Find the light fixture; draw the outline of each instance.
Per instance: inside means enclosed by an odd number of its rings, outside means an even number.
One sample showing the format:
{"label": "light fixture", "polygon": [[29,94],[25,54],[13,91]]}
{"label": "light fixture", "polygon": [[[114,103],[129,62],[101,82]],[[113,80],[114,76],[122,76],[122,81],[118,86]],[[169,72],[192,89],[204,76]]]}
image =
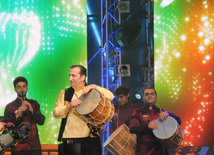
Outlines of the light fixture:
{"label": "light fixture", "polygon": [[118,7],[119,13],[122,13],[120,14],[125,13],[130,13],[130,2],[128,1],[119,1],[118,3]]}
{"label": "light fixture", "polygon": [[138,106],[142,106],[143,104],[143,99],[140,93],[136,92],[131,96],[131,102],[138,105]]}
{"label": "light fixture", "polygon": [[142,99],[140,94],[139,93],[135,93],[135,98],[139,100]]}
{"label": "light fixture", "polygon": [[130,76],[131,75],[130,68],[130,64],[121,64],[118,69],[119,76]]}

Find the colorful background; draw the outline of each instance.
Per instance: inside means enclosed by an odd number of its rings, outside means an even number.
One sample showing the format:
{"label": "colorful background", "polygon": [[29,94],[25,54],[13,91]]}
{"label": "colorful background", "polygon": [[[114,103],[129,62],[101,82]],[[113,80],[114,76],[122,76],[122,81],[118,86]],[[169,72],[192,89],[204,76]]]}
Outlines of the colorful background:
{"label": "colorful background", "polygon": [[29,87],[27,96],[36,100],[40,103],[41,112],[46,116],[45,124],[43,126],[39,126],[40,139],[42,144],[57,144],[58,129],[60,124],[60,120],[54,119],[52,113],[58,93],[70,85],[69,80],[69,66],[76,64],[87,65],[87,25],[86,0],[22,0],[0,0],[0,80],[0,115],[3,115],[5,106],[10,102],[16,98],[12,81],[16,76],[24,76],[28,79]]}
{"label": "colorful background", "polygon": [[[41,0],[0,0],[0,96],[0,115],[3,115],[5,106],[10,102],[16,98],[12,82],[15,77],[20,75],[24,76],[28,79],[29,85],[28,98],[36,99],[40,103],[42,112],[46,117],[46,121],[44,125],[39,127],[40,137],[42,144],[56,144],[60,120],[53,118],[52,111],[55,105],[55,101],[59,92],[70,85],[68,79],[69,67],[74,64],[87,65],[87,25],[86,0],[51,0],[47,1]],[[214,80],[214,62],[213,57],[214,27],[214,2],[210,0],[181,0],[154,0],[154,32],[155,66],[155,84],[158,94],[158,101],[157,105],[181,117],[182,121],[181,127],[184,132],[184,139],[182,145],[193,146],[214,146],[213,120]]]}
{"label": "colorful background", "polygon": [[214,35],[214,16],[213,12],[214,8],[214,1],[207,0],[154,0],[154,26],[155,72],[155,84],[158,94],[158,106],[166,109],[181,117],[182,122],[181,127],[184,132],[184,139],[182,145],[193,146],[214,146],[214,135],[213,130],[214,126],[213,122],[214,96],[214,53],[213,49]]}

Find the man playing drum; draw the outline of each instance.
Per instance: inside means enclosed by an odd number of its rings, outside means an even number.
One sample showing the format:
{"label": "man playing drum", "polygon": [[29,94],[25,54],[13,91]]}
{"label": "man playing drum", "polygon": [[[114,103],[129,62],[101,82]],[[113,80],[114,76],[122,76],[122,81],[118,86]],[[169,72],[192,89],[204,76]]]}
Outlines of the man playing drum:
{"label": "man playing drum", "polygon": [[130,122],[130,118],[132,114],[132,113],[137,106],[136,106],[130,102],[130,96],[129,89],[127,86],[123,85],[120,85],[115,91],[116,96],[117,98],[118,104],[116,104],[114,105],[115,109],[115,117],[113,117],[114,127],[114,129],[118,128],[120,125],[125,124],[128,126],[129,126]]}
{"label": "man playing drum", "polygon": [[130,118],[135,108],[137,108],[137,106],[136,106],[130,102],[130,96],[129,89],[128,87],[124,85],[120,85],[115,91],[115,94],[117,98],[118,103],[116,104],[114,104],[115,110],[114,116],[112,120],[113,120],[113,131],[114,131],[108,139],[104,144],[103,146],[110,152],[112,152],[109,154],[124,154],[124,151],[126,155],[133,154],[134,154],[136,146],[136,135],[130,133],[128,127],[130,123]]}
{"label": "man playing drum", "polygon": [[86,86],[85,82],[86,76],[86,68],[80,65],[75,65],[70,67],[69,79],[71,84],[71,87],[67,89],[61,91],[57,98],[56,105],[53,111],[54,118],[62,118],[62,122],[58,139],[59,141],[63,140],[63,155],[68,155],[72,154],[79,155],[101,155],[100,132],[100,128],[96,128],[87,123],[83,118],[84,117],[76,112],[76,107],[81,104],[81,100],[78,99],[82,94],[86,94],[90,92],[90,90],[95,89],[100,92],[100,94],[107,98],[108,100],[112,101],[114,97],[113,93],[110,91],[94,84],[88,85]]}
{"label": "man playing drum", "polygon": [[158,119],[164,120],[169,116],[173,117],[177,122],[180,126],[181,122],[180,118],[171,113],[159,108],[155,106],[156,102],[157,96],[156,90],[152,88],[145,88],[143,94],[143,98],[145,106],[140,108],[135,109],[132,115],[130,125],[130,131],[131,133],[135,133],[137,136],[137,146],[136,155],[152,155],[150,154],[159,155],[168,154],[166,149],[163,149],[162,145],[160,144],[156,138],[153,133],[153,130],[157,129],[158,125],[155,121]]}

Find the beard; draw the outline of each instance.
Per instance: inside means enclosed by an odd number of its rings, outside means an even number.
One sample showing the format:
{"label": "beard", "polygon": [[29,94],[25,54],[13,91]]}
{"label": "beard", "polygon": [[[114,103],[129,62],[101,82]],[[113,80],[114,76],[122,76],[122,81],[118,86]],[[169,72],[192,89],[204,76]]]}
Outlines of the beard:
{"label": "beard", "polygon": [[26,93],[22,92],[21,93],[17,93],[18,97],[20,97],[24,99],[26,97]]}
{"label": "beard", "polygon": [[145,105],[148,106],[154,106],[156,104],[153,102],[145,102]]}

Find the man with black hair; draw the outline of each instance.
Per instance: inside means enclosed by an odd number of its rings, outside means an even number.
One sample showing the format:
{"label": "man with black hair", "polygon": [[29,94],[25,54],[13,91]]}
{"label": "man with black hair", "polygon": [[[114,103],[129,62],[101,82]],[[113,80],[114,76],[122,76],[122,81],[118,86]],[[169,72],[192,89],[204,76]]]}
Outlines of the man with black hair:
{"label": "man with black hair", "polygon": [[129,126],[130,122],[130,118],[134,109],[138,107],[131,103],[130,102],[130,97],[129,88],[127,86],[123,85],[120,85],[115,91],[116,96],[117,98],[118,104],[115,104],[115,115],[113,119],[114,124],[114,128],[118,128],[120,125],[125,124],[128,126]]}
{"label": "man with black hair", "polygon": [[10,122],[16,125],[17,128],[21,126],[24,122],[28,122],[29,123],[31,127],[31,131],[28,132],[28,138],[24,140],[17,140],[17,144],[15,148],[11,150],[11,155],[42,155],[40,142],[37,128],[37,124],[39,125],[43,125],[45,120],[45,116],[41,114],[40,107],[39,103],[36,100],[32,99],[28,99],[26,96],[28,89],[28,83],[26,78],[21,76],[18,77],[17,76],[13,82],[14,86],[14,88],[17,94],[17,98],[6,106],[4,114],[4,118],[6,122]]}
{"label": "man with black hair", "polygon": [[147,88],[143,90],[143,95],[144,107],[139,108],[135,109],[132,115],[130,125],[130,132],[136,134],[137,136],[137,144],[136,155],[166,155],[168,154],[167,149],[163,148],[154,135],[152,131],[153,130],[157,129],[159,127],[157,123],[155,121],[158,119],[164,120],[169,116],[173,117],[177,122],[180,126],[181,122],[180,118],[173,114],[163,109],[158,108],[155,104],[156,104],[157,94],[155,89],[153,88]]}
{"label": "man with black hair", "polygon": [[76,107],[81,104],[81,100],[78,99],[82,94],[86,94],[90,92],[90,90],[95,89],[100,92],[100,94],[106,98],[110,101],[112,101],[114,97],[112,92],[102,87],[98,86],[94,84],[86,85],[85,81],[86,77],[86,67],[79,65],[75,65],[70,67],[69,80],[71,84],[71,87],[60,92],[56,101],[56,105],[53,111],[54,118],[62,118],[62,121],[58,139],[58,141],[63,141],[63,155],[102,155],[101,149],[100,136],[100,128],[96,128],[87,123],[83,118],[84,117],[76,112]]}

